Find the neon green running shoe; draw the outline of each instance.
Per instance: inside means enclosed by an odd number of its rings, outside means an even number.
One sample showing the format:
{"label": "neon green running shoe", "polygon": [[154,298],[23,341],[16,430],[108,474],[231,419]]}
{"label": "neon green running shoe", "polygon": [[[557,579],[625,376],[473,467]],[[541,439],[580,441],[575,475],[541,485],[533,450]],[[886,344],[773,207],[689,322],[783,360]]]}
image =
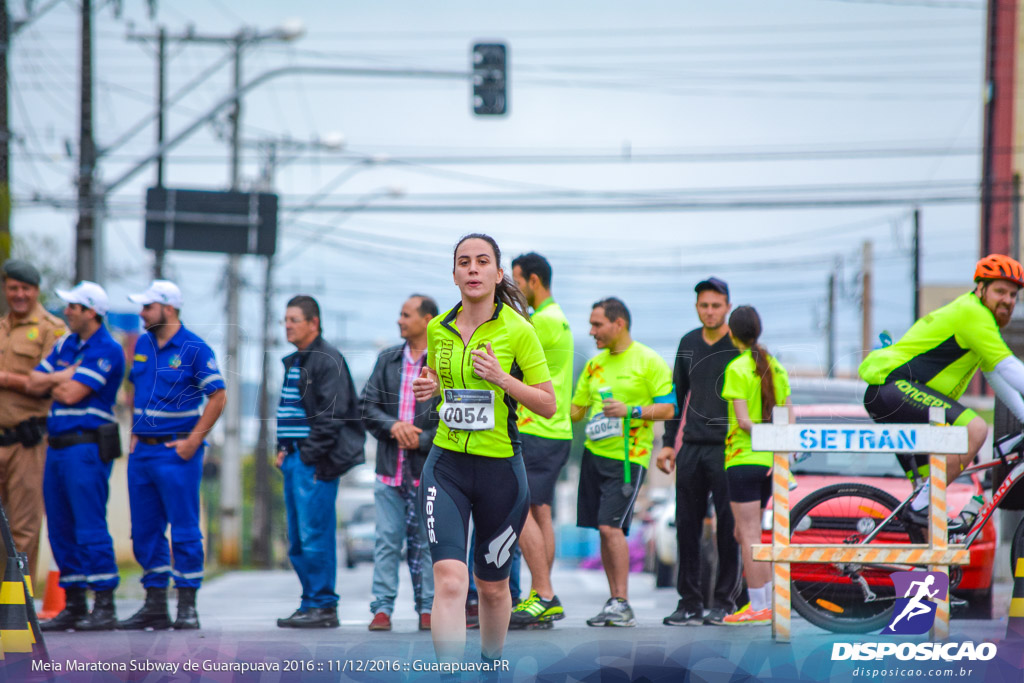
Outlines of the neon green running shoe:
{"label": "neon green running shoe", "polygon": [[550,626],[550,622],[564,618],[564,610],[557,596],[553,596],[550,600],[544,600],[536,592],[531,590],[530,595],[513,610],[510,619],[509,629],[518,630]]}

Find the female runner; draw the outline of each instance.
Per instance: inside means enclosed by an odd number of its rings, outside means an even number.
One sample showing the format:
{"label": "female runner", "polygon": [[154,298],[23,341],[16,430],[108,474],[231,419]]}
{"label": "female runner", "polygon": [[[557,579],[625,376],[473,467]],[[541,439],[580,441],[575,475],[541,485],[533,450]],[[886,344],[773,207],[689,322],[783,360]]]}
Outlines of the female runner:
{"label": "female runner", "polygon": [[742,608],[722,621],[728,625],[762,625],[771,623],[771,585],[772,568],[770,563],[752,561],[752,545],[761,542],[761,516],[771,492],[772,453],[752,451],[750,433],[753,424],[771,421],[773,407],[788,406],[791,420],[793,415],[788,376],[785,370],[758,342],[762,329],[760,317],[752,306],[740,306],[734,310],[729,319],[730,337],[741,353],[726,366],[722,395],[728,403],[729,425],[725,448],[725,466],[730,505],[735,521],[735,535],[740,546],[750,601],[749,608]]}
{"label": "female runner", "polygon": [[508,580],[512,555],[529,508],[529,495],[516,422],[516,406],[520,404],[545,418],[555,414],[556,403],[544,352],[527,316],[525,298],[500,266],[501,252],[494,239],[481,233],[464,236],[455,247],[453,275],[462,301],[429,322],[427,364],[412,386],[419,402],[441,393],[440,423],[422,475],[420,493],[433,563],[435,592],[431,628],[436,654],[440,662],[461,662],[466,642],[467,538],[470,515],[475,529],[476,550],[472,562],[478,591],[482,661],[489,662],[501,657],[512,608]]}

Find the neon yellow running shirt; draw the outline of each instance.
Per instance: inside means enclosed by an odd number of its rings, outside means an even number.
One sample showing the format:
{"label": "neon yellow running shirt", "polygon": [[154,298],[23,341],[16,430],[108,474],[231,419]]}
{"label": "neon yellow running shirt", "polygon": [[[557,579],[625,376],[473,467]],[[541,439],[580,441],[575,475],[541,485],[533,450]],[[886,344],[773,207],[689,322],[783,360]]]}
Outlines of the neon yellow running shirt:
{"label": "neon yellow running shirt", "polygon": [[[753,423],[762,423],[761,383],[752,354],[748,348],[726,366],[722,396],[727,401],[729,425],[725,446],[725,469],[737,465],[751,465],[772,466],[772,452],[752,450],[750,433],[740,428],[735,412],[733,400],[745,400],[750,418]],[[771,371],[777,405],[784,405],[791,392],[787,373],[774,357],[768,356]]]}
{"label": "neon yellow running shirt", "polygon": [[986,372],[992,371],[998,363],[1013,355],[1001,335],[994,315],[973,292],[968,292],[948,304],[921,318],[893,345],[872,351],[859,366],[859,374],[869,384],[878,385],[902,379],[918,382],[955,400],[961,397],[969,382],[979,368]]}
{"label": "neon yellow running shirt", "polygon": [[[647,346],[635,341],[624,351],[613,355],[607,348],[588,361],[578,381],[572,401],[574,405],[588,407],[588,419],[593,422],[604,406],[600,391],[605,388],[611,389],[612,398],[625,403],[628,407],[649,405],[657,403],[675,403],[675,395],[670,368],[658,354]],[[647,467],[652,453],[654,420],[631,419],[629,434],[630,461]],[[585,448],[595,455],[621,461],[625,459],[625,446],[620,426],[620,435],[593,440],[589,435],[585,443]]]}
{"label": "neon yellow running shirt", "polygon": [[568,321],[561,308],[552,298],[549,298],[532,313],[531,320],[545,354],[557,403],[556,415],[550,419],[543,418],[524,408],[520,408],[517,412],[519,416],[518,424],[520,432],[547,439],[564,440],[572,440],[572,428],[570,416],[570,405],[572,390],[573,357],[574,347],[572,335]]}
{"label": "neon yellow running shirt", "polygon": [[[516,409],[518,404],[500,388],[474,375],[472,349],[485,349],[488,342],[503,369],[530,386],[547,382],[550,378],[544,351],[530,322],[501,302],[495,304],[494,315],[474,331],[469,344],[465,344],[457,327],[456,317],[461,307],[461,303],[432,319],[428,325],[428,348],[427,363],[437,374],[443,400],[438,410],[441,417],[433,443],[441,448],[485,457],[510,457],[514,455],[512,441],[518,441]],[[482,404],[472,404],[467,407],[460,390],[477,390],[471,400],[487,394],[493,399],[492,411],[470,421],[465,416],[468,409],[479,411],[487,407]],[[454,429],[448,425],[458,419],[468,429]]]}

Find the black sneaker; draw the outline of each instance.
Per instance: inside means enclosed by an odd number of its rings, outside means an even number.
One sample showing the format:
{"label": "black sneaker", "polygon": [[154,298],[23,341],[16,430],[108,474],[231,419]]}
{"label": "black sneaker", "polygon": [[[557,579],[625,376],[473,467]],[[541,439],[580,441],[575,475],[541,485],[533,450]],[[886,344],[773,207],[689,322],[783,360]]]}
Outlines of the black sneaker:
{"label": "black sneaker", "polygon": [[704,619],[704,624],[711,625],[723,625],[725,616],[730,612],[725,609],[716,607],[711,609]]}
{"label": "black sneaker", "polygon": [[704,624],[703,611],[690,609],[680,606],[676,611],[663,619],[663,624],[671,626],[698,626]]}
{"label": "black sneaker", "polygon": [[277,620],[277,626],[284,628],[338,628],[339,623],[336,606],[327,608],[311,608],[304,610],[300,609],[287,618],[281,618]]}

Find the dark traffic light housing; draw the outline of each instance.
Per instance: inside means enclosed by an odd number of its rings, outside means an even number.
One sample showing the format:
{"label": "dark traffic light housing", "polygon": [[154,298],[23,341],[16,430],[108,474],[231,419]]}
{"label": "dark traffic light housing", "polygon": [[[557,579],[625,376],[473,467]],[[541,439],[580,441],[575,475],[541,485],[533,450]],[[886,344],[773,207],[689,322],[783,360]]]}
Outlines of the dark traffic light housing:
{"label": "dark traffic light housing", "polygon": [[507,46],[502,43],[478,43],[473,45],[472,56],[473,82],[473,114],[486,116],[495,115],[505,115],[507,111]]}

